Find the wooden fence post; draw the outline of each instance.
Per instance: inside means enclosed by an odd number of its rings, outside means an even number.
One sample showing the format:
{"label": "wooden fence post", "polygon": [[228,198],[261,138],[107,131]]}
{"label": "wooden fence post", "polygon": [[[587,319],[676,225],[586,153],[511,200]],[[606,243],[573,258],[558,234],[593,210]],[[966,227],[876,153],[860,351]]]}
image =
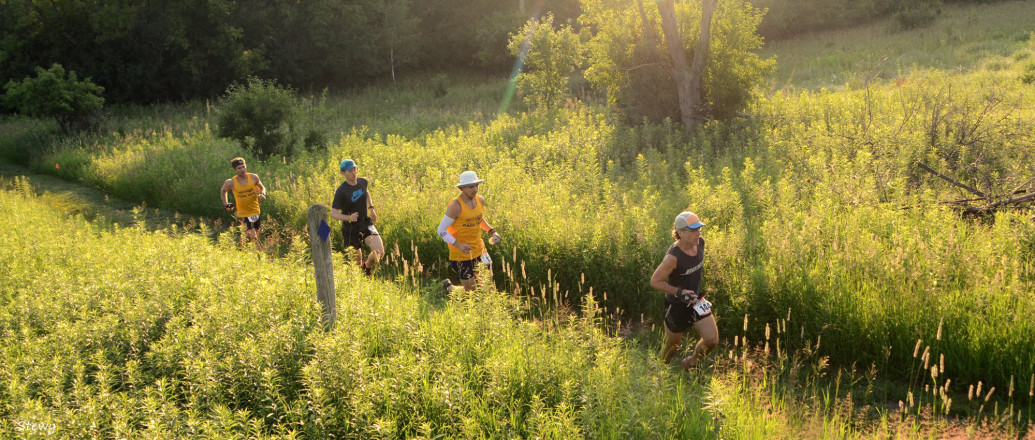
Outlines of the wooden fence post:
{"label": "wooden fence post", "polygon": [[[331,245],[329,237],[329,227],[326,223],[327,215],[327,208],[319,204],[314,204],[309,209],[307,215],[308,225],[317,290],[317,298],[322,306],[323,313],[321,319],[324,325],[325,329],[329,330],[334,327],[336,319],[335,291],[331,250]],[[321,234],[321,226],[325,232]]]}

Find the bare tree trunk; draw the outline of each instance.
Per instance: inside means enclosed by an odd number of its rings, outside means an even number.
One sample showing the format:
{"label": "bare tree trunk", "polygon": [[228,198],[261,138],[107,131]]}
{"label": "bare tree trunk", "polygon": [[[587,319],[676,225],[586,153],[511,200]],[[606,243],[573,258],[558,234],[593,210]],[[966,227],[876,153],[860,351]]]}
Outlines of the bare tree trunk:
{"label": "bare tree trunk", "polygon": [[396,81],[395,69],[394,54],[394,48],[390,49],[390,53],[391,75],[393,83],[393,85]]}
{"label": "bare tree trunk", "polygon": [[704,119],[700,115],[704,109],[704,98],[703,94],[704,90],[703,81],[704,71],[710,51],[710,30],[713,14],[719,0],[702,0],[702,20],[700,30],[701,31],[698,50],[696,51],[694,61],[691,67],[691,104],[693,108],[695,120]]}
{"label": "bare tree trunk", "polygon": [[638,10],[641,18],[643,29],[644,34],[655,47],[659,44],[659,40],[645,13],[645,9],[643,4],[643,0],[637,0]]}
{"label": "bare tree trunk", "polygon": [[710,29],[711,21],[718,0],[702,0],[702,14],[701,37],[699,47],[695,54],[694,65],[690,66],[682,46],[682,42],[675,16],[673,0],[664,0],[658,3],[662,26],[672,63],[673,69],[673,77],[676,83],[680,106],[681,120],[688,131],[695,128],[698,120],[702,119],[698,113],[703,104],[703,71],[706,63],[710,42]]}
{"label": "bare tree trunk", "polygon": [[676,23],[673,0],[664,0],[657,3],[661,17],[662,27],[672,63],[673,76],[677,89],[682,123],[687,130],[693,129],[696,125],[693,116],[693,104],[690,100],[692,96],[690,88],[692,84],[690,66],[682,46],[682,40]]}

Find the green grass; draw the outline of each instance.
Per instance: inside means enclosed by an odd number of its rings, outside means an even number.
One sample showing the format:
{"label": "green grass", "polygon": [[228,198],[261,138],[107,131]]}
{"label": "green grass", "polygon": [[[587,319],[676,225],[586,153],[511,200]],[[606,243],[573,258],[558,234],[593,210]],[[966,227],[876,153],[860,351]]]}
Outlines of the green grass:
{"label": "green grass", "polygon": [[443,298],[417,276],[394,283],[366,280],[355,267],[335,258],[338,322],[331,332],[322,332],[309,264],[301,251],[277,259],[235,249],[233,238],[224,234],[214,247],[203,235],[140,228],[100,228],[79,218],[65,218],[20,179],[0,192],[0,312],[1,436],[30,439],[39,435],[26,426],[45,426],[58,438],[435,438],[541,437],[546,438],[864,438],[874,435],[898,438],[936,438],[944,432],[984,432],[987,423],[1001,424],[993,433],[1017,435],[1011,423],[1002,424],[1005,409],[1023,401],[1022,390],[1002,401],[1003,410],[960,419],[925,412],[942,410],[937,397],[921,395],[925,368],[913,367],[915,399],[895,412],[878,409],[888,399],[862,385],[874,374],[831,367],[810,333],[805,347],[789,348],[794,321],[780,319],[756,334],[745,318],[730,335],[734,341],[716,351],[711,366],[699,375],[687,375],[654,360],[654,348],[607,335],[600,328],[600,312],[590,301],[579,316],[556,310],[537,321],[520,318],[527,311],[521,298],[482,289]]}
{"label": "green grass", "polygon": [[927,27],[906,31],[895,31],[892,19],[876,21],[861,26],[821,32],[796,38],[768,42],[762,55],[777,57],[777,68],[772,85],[772,89],[840,89],[847,85],[857,88],[871,81],[891,81],[904,78],[913,70],[933,69],[966,72],[983,69],[989,63],[1014,54],[1021,48],[1028,47],[1035,31],[1035,9],[1028,0],[1017,0],[985,4],[949,4],[941,7],[942,13]]}
{"label": "green grass", "polygon": [[654,438],[666,432],[699,439],[709,434],[709,417],[691,390],[699,387],[668,368],[660,368],[642,348],[631,347],[605,335],[593,324],[594,313],[538,324],[515,319],[516,305],[508,296],[485,292],[456,296],[445,302],[403,285],[365,281],[355,269],[336,260],[338,326],[330,333],[320,331],[314,287],[302,254],[271,260],[260,254],[235,251],[228,236],[216,247],[196,235],[153,233],[140,228],[101,230],[80,219],[62,220],[21,182],[20,189],[1,191],[0,266],[4,266],[0,292],[0,374],[4,375],[3,437],[25,435],[15,427],[22,421],[57,425],[58,437],[132,437],[165,438],[185,436],[299,438],[327,437],[364,438],[431,436],[494,438],[507,435],[562,437],[589,435],[608,438]]}
{"label": "green grass", "polygon": [[[713,123],[687,141],[670,127],[621,127],[607,112],[589,106],[500,117],[492,121],[438,129],[413,138],[353,131],[326,151],[250,165],[269,186],[270,199],[264,206],[270,231],[301,231],[306,210],[313,203],[328,203],[340,178],[334,165],[343,157],[357,158],[379,204],[382,232],[389,248],[401,247],[402,259],[418,262],[430,276],[445,276],[445,247],[432,232],[447,202],[455,196],[455,176],[465,169],[476,169],[487,181],[482,190],[489,201],[489,220],[505,235],[504,245],[491,251],[500,268],[495,279],[504,290],[555,298],[576,308],[588,286],[610,316],[659,322],[660,296],[645,283],[669,242],[668,227],[674,214],[690,206],[708,221],[709,265],[705,288],[723,314],[774,318],[793,308],[800,323],[813,331],[833,325],[831,357],[839,366],[858,361],[875,364],[888,377],[908,363],[903,355],[885,356],[886,347],[909,345],[918,334],[929,335],[943,318],[968,335],[946,342],[945,352],[957,358],[958,380],[1004,382],[1032,372],[1032,330],[1027,321],[1008,319],[1010,314],[1030,311],[1031,301],[1020,300],[1033,284],[1029,242],[1006,233],[1013,229],[1028,238],[1031,227],[1024,214],[1003,213],[987,222],[960,221],[936,202],[961,197],[954,189],[916,169],[918,159],[985,190],[1003,191],[1023,184],[1029,177],[1033,91],[1016,78],[1023,64],[1019,61],[998,70],[962,75],[917,72],[903,83],[793,95],[778,94],[759,103],[756,122]],[[124,199],[220,216],[216,188],[227,176],[223,158],[239,154],[234,144],[217,138],[198,120],[189,131],[135,131],[106,144],[102,142],[53,152],[42,163],[61,163],[69,176],[93,183]],[[970,294],[989,301],[971,311]],[[919,268],[902,263],[924,261]]]}

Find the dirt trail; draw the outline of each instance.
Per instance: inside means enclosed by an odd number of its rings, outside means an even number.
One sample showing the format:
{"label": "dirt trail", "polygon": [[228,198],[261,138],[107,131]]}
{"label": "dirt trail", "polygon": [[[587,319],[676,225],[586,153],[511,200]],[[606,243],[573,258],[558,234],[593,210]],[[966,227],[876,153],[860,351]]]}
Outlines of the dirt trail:
{"label": "dirt trail", "polygon": [[165,209],[147,207],[145,203],[136,203],[113,197],[98,188],[64,180],[54,176],[35,173],[29,169],[0,158],[0,182],[9,183],[18,178],[25,178],[41,200],[69,216],[80,215],[93,222],[124,227],[139,225],[142,221],[147,228],[153,230],[166,229],[175,224],[179,229],[199,230],[198,225],[204,223],[209,225],[210,233],[217,233],[225,229],[227,221],[222,221],[214,228],[212,219],[185,215]]}

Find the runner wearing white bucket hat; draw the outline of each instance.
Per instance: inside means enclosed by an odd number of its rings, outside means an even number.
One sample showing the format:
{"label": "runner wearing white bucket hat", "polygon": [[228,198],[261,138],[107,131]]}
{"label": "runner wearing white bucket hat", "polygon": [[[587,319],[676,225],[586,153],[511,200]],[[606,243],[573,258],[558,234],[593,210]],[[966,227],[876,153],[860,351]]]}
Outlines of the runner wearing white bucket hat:
{"label": "runner wearing white bucket hat", "polygon": [[[498,244],[502,237],[485,220],[485,199],[478,194],[479,184],[483,182],[474,171],[463,171],[459,177],[459,183],[455,185],[460,191],[460,195],[450,202],[436,233],[449,245],[451,267],[457,274],[463,287],[468,290],[473,289],[477,281],[477,265],[481,264],[491,274],[491,261],[485,247],[481,234],[482,229],[490,234],[490,244]],[[447,278],[443,283],[447,291],[451,291],[454,287]]]}

